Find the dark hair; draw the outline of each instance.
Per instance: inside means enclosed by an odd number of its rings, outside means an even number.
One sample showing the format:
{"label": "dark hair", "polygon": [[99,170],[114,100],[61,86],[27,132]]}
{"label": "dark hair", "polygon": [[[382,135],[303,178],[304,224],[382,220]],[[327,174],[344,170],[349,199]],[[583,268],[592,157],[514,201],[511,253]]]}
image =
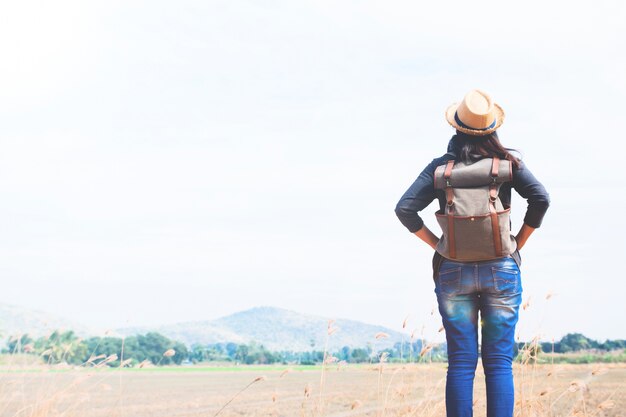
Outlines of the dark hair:
{"label": "dark hair", "polygon": [[500,143],[497,132],[481,136],[470,135],[457,130],[455,134],[450,141],[451,149],[462,162],[473,162],[484,157],[492,157],[496,156],[502,159],[510,160],[516,169],[520,167],[520,159],[510,153],[513,152],[520,153],[514,149],[506,148]]}

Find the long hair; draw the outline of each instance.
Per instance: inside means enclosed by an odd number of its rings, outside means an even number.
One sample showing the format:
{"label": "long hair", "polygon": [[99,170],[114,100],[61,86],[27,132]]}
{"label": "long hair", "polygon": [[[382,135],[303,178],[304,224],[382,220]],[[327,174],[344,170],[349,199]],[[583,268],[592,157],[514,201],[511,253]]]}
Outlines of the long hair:
{"label": "long hair", "polygon": [[501,143],[496,132],[482,136],[475,136],[467,134],[457,130],[455,134],[450,141],[450,148],[462,162],[473,162],[484,157],[497,157],[511,161],[513,165],[516,169],[520,167],[520,161],[522,159],[515,156],[510,152],[520,153],[514,149],[505,148]]}

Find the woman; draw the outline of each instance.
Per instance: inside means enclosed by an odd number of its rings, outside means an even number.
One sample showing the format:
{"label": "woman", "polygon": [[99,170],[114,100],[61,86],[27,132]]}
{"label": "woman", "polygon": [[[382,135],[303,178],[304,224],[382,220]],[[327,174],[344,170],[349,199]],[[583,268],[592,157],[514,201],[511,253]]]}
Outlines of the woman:
{"label": "woman", "polygon": [[[449,417],[472,416],[473,382],[479,354],[478,333],[478,315],[480,311],[481,337],[480,353],[485,374],[487,395],[487,417],[513,417],[514,401],[514,389],[512,367],[515,341],[514,337],[522,291],[519,253],[534,230],[540,226],[549,204],[549,196],[542,184],[537,180],[522,161],[511,154],[511,150],[503,147],[496,132],[504,120],[504,112],[486,92],[472,89],[460,103],[452,104],[446,111],[446,119],[457,132],[449,142],[446,154],[433,160],[422,172],[401,198],[395,209],[398,218],[406,228],[435,250],[433,261],[435,291],[446,334],[449,363],[446,384],[446,410]],[[437,237],[424,224],[418,213],[435,199],[439,200],[440,210],[437,215],[443,218],[452,206],[456,191],[434,187],[435,176],[440,174],[451,159],[450,168],[461,166],[470,167],[482,158],[489,158],[510,167],[510,178],[495,187],[501,205],[499,213],[506,213],[510,207],[512,188],[528,201],[528,205],[523,224],[515,236],[511,235],[508,217],[504,228],[497,227],[492,230],[505,230],[508,235],[497,239],[509,239],[513,250],[497,252],[496,255],[459,260],[455,250],[453,258],[443,241],[454,239],[472,242],[473,235],[463,236],[465,228],[457,228],[457,235]],[[483,243],[476,241],[477,248]]]}

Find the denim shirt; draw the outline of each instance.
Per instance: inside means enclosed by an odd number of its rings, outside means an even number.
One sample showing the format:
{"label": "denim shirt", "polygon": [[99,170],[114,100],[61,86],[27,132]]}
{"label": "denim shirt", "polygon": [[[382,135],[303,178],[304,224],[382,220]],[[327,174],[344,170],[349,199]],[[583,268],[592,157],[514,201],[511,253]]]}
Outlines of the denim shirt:
{"label": "denim shirt", "polygon": [[[445,164],[449,159],[456,159],[452,154],[446,154],[432,160],[423,170],[417,178],[400,199],[395,208],[395,212],[401,223],[412,233],[421,229],[424,223],[418,212],[424,209],[436,198],[439,202],[440,210],[444,210],[446,202],[445,191],[434,189],[434,172],[437,166]],[[511,190],[513,189],[526,200],[528,204],[524,219],[524,223],[534,228],[539,228],[550,203],[549,195],[545,188],[534,176],[522,161],[519,169],[513,166],[513,181],[503,183],[500,189],[499,196],[504,208],[509,208],[511,203]]]}

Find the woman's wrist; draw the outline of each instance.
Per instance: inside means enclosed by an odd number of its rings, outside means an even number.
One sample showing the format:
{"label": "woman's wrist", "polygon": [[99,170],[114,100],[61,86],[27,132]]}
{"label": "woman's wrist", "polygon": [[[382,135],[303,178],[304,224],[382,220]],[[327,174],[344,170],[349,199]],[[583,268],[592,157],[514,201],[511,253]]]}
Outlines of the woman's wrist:
{"label": "woman's wrist", "polygon": [[524,223],[516,236],[514,236],[515,239],[517,244],[517,248],[520,249],[524,246],[526,242],[532,233],[534,232],[535,228],[531,227]]}
{"label": "woman's wrist", "polygon": [[435,249],[439,241],[439,238],[435,235],[425,226],[427,225],[423,225],[418,231],[414,232],[415,235],[431,247],[431,248]]}

